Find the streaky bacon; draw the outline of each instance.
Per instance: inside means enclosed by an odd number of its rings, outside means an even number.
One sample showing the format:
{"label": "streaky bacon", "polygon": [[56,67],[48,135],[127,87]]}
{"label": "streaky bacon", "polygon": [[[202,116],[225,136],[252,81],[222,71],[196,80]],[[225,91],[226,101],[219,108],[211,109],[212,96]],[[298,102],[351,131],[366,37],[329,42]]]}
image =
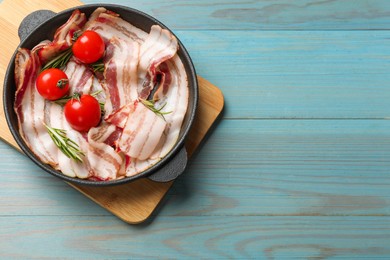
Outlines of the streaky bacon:
{"label": "streaky bacon", "polygon": [[[65,130],[68,138],[69,138],[78,144],[80,150],[85,152],[88,148],[88,143],[84,136],[79,132],[72,129],[66,120],[63,111],[63,106],[59,105],[54,102],[50,102],[47,107],[48,107],[49,116],[50,120],[48,123],[51,127]],[[67,157],[62,151],[58,150],[57,154],[58,158],[58,169],[65,175],[72,177],[77,177],[83,179],[87,178],[92,176],[93,172],[86,157],[82,155],[82,162],[76,161]]]}
{"label": "streaky bacon", "polygon": [[80,12],[80,10],[76,9],[72,14],[65,24],[58,28],[55,33],[53,42],[58,42],[65,41],[69,46],[72,44],[72,40],[74,36],[75,32],[81,30],[86,23],[87,19],[85,14]]}
{"label": "streaky bacon", "polygon": [[104,142],[116,131],[116,126],[107,124],[102,124],[101,126],[90,129],[88,133],[88,140],[89,144],[87,154],[88,160],[92,169],[94,172],[94,177],[95,177],[101,180],[109,180],[116,179],[118,174],[120,174],[122,168],[123,158],[120,154],[115,151],[114,148]]}
{"label": "streaky bacon", "polygon": [[34,49],[33,47],[33,52],[37,53],[39,58],[42,63],[45,63],[63,51],[69,48],[72,44],[72,40],[74,36],[75,32],[81,30],[87,21],[85,14],[80,12],[77,8],[72,14],[65,24],[64,24],[56,30],[53,41],[44,41],[39,44]]}
{"label": "streaky bacon", "polygon": [[188,87],[188,81],[186,72],[182,62],[178,55],[175,55],[174,57],[160,66],[160,73],[163,74],[162,79],[164,79],[155,93],[153,97],[155,101],[155,106],[158,108],[164,106],[163,112],[170,112],[164,116],[167,124],[157,149],[156,149],[151,158],[162,158],[169,152],[176,142],[179,136],[182,124],[187,111],[189,94]]}
{"label": "streaky bacon", "polygon": [[108,43],[104,60],[105,67],[104,74],[105,81],[104,88],[105,86],[107,100],[105,105],[106,115],[107,116],[129,103],[137,99],[137,68],[139,52],[139,45],[135,42],[130,42],[114,37]]}
{"label": "streaky bacon", "polygon": [[95,10],[90,19],[87,23],[84,29],[87,30],[91,30],[95,31],[101,35],[105,42],[109,41],[111,38],[115,37],[125,39],[130,39],[136,42],[142,43],[148,34],[140,29],[136,27],[119,17],[119,14],[105,9],[101,7]]}
{"label": "streaky bacon", "polygon": [[114,125],[122,129],[125,128],[126,123],[129,115],[133,112],[138,101],[133,102],[135,103],[129,103],[121,108],[115,112],[109,115],[105,120],[106,122]]}
{"label": "streaky bacon", "polygon": [[149,34],[145,41],[141,46],[140,53],[140,61],[138,67],[138,92],[139,98],[143,99],[147,99],[154,86],[155,80],[157,75],[156,71],[159,65],[165,61],[173,57],[176,53],[179,47],[177,39],[168,30],[164,29],[157,25],[153,25]]}
{"label": "streaky bacon", "polygon": [[61,43],[48,41],[42,41],[44,42],[39,43],[32,51],[38,55],[40,61],[44,64],[49,61],[53,58],[58,55],[62,52],[69,48],[69,46],[64,42],[59,42]]}
{"label": "streaky bacon", "polygon": [[130,161],[126,167],[126,176],[133,176],[146,170],[158,162],[161,159],[151,159],[143,160],[133,159],[129,158]]}
{"label": "streaky bacon", "polygon": [[118,145],[121,151],[132,158],[136,158],[140,160],[145,160],[152,154],[158,144],[166,125],[165,121],[140,102],[135,106],[133,111],[129,115],[126,121],[126,123],[121,136],[118,141]]}
{"label": "streaky bacon", "polygon": [[37,55],[26,49],[19,49],[16,55],[15,70],[16,94],[14,108],[18,118],[19,127],[19,131],[22,137],[25,141],[27,145],[31,150],[41,161],[54,167],[57,167],[58,163],[56,154],[57,154],[58,149],[51,139],[44,125],[47,119],[45,111],[45,107],[47,103],[39,94],[36,89],[35,84],[36,78],[40,69],[40,62]]}
{"label": "streaky bacon", "polygon": [[87,65],[76,62],[73,58],[68,62],[64,71],[68,77],[69,81],[70,90],[70,94],[72,94],[76,92],[79,93],[87,94],[91,92],[93,85],[94,81],[94,77],[92,72]]}

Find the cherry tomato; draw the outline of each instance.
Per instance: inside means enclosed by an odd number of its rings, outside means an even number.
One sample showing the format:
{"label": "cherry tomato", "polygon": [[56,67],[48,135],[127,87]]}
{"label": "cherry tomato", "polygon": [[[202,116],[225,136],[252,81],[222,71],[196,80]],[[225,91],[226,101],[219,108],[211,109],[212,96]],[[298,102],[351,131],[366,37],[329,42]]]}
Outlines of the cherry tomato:
{"label": "cherry tomato", "polygon": [[105,49],[105,45],[103,40],[99,34],[93,31],[89,31],[87,30],[77,39],[72,48],[74,56],[82,62],[89,64],[97,61],[103,56]]}
{"label": "cherry tomato", "polygon": [[78,97],[75,97],[69,100],[65,105],[64,110],[65,118],[72,128],[78,131],[83,132],[88,131],[89,129],[98,125],[100,121],[101,115],[101,111],[99,102],[92,96],[87,94],[85,94]]}
{"label": "cherry tomato", "polygon": [[45,70],[38,75],[36,82],[36,88],[39,94],[44,98],[50,100],[56,100],[66,95],[69,90],[69,81],[67,76],[62,70],[55,68],[51,68]]}

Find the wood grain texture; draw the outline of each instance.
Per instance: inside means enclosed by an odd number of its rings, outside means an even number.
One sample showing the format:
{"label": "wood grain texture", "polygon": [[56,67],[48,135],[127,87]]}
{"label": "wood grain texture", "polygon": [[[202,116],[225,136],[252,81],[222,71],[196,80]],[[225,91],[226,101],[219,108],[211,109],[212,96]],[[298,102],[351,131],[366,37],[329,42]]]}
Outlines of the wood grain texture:
{"label": "wood grain texture", "polygon": [[390,79],[389,44],[390,31],[327,31],[326,33],[317,31],[215,31],[210,35],[209,31],[181,31],[175,31],[189,51],[197,67],[198,73],[220,87],[226,98],[225,118],[325,118],[373,118],[382,119],[390,117],[390,94],[387,90]]}
{"label": "wood grain texture", "polygon": [[226,105],[221,122],[193,156],[187,172],[175,182],[149,222],[135,226],[127,225],[65,183],[43,173],[25,157],[6,144],[0,143],[0,175],[2,179],[0,193],[0,258],[115,259],[143,258],[198,259],[390,259],[390,169],[389,72],[389,4],[387,0],[333,0],[185,1],[118,0],[117,3],[137,8],[155,16],[174,30],[189,51],[198,73],[219,87],[225,95]]}
{"label": "wood grain texture", "polygon": [[[2,245],[4,258],[54,258],[83,259],[87,258],[112,259],[144,258],[161,259],[169,258],[186,259],[279,259],[283,258],[306,259],[325,259],[333,257],[355,259],[367,259],[380,258],[385,259],[390,253],[387,240],[390,235],[390,217],[351,217],[347,219],[340,217],[266,217],[251,216],[231,217],[158,217],[155,224],[144,226],[130,226],[120,222],[112,222],[112,217],[60,217],[52,218],[43,216],[32,218],[21,216],[15,218],[1,217],[0,227],[3,235],[7,238],[8,243]],[[20,250],[21,243],[30,251]],[[26,227],[21,230],[20,225]]]}
{"label": "wood grain texture", "polygon": [[[374,29],[388,29],[390,7],[387,0],[301,0],[242,1],[232,0],[204,1],[200,2],[195,0],[175,1],[148,0],[144,1],[118,0],[115,3],[133,7],[156,17],[172,28],[177,29],[196,30],[200,29],[213,30],[274,30],[351,30]],[[84,3],[96,3],[96,0],[85,0]]]}
{"label": "wood grain texture", "polygon": [[[390,215],[390,176],[388,175],[390,151],[390,121],[385,120],[223,120],[204,144],[200,152],[192,160],[186,173],[177,180],[168,194],[164,206],[153,215],[172,216],[231,216],[250,215],[273,216],[281,215],[308,216],[326,215],[331,216]],[[59,180],[42,172],[26,158],[20,158],[18,153],[11,151],[3,144],[0,149],[4,159],[0,161],[0,169],[10,169],[8,173],[3,175],[9,186],[0,191],[0,196],[5,199],[0,203],[0,215],[23,215],[30,214],[59,216],[64,215],[105,215],[109,214],[95,207],[75,193]],[[9,168],[15,163],[21,167]],[[32,173],[22,169],[32,169]]]}

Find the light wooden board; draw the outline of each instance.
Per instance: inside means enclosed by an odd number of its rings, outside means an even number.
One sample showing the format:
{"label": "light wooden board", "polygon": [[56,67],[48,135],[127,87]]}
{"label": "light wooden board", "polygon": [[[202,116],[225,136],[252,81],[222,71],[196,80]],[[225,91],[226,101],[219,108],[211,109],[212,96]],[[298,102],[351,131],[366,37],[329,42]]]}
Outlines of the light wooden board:
{"label": "light wooden board", "polygon": [[[145,221],[157,206],[171,186],[173,182],[163,183],[157,183],[144,178],[131,183],[112,187],[95,187],[81,186],[70,184],[73,187],[121,219],[128,223],[139,223]],[[17,34],[17,29],[22,19],[34,10],[47,9],[57,12],[83,3],[74,0],[66,1],[25,1],[5,0],[0,5],[0,27],[4,32],[3,37],[0,38],[0,47],[3,51],[0,60],[0,82],[3,82],[5,71],[11,56],[19,42]],[[205,79],[198,77],[200,89],[199,90],[200,94],[198,114],[185,145],[190,157],[200,143],[222,110],[224,102],[222,94],[220,90]],[[0,116],[0,137],[14,146],[17,147],[15,142],[7,127],[5,120],[4,112],[1,108]],[[3,109],[2,100],[0,104]]]}

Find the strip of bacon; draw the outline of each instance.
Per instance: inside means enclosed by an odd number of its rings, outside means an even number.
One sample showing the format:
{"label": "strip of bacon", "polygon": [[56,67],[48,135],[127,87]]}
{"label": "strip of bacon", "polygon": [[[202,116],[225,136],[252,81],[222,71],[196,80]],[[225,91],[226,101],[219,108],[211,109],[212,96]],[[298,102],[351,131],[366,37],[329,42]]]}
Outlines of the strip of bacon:
{"label": "strip of bacon", "polygon": [[140,53],[140,61],[138,67],[138,92],[139,98],[143,99],[147,99],[150,93],[154,86],[156,74],[156,70],[160,64],[167,60],[171,58],[175,55],[177,51],[179,46],[177,40],[168,30],[164,29],[157,25],[153,25],[149,34],[145,41],[141,46]]}
{"label": "strip of bacon", "polygon": [[26,49],[19,49],[16,55],[15,70],[16,94],[14,108],[18,117],[19,129],[21,135],[30,149],[41,161],[56,168],[58,164],[56,155],[58,150],[48,133],[44,125],[45,121],[47,120],[45,111],[46,101],[40,96],[35,87],[36,78],[40,69],[40,62],[37,55]]}
{"label": "strip of bacon", "polygon": [[[69,138],[78,144],[80,150],[84,152],[85,154],[88,149],[88,145],[87,141],[83,135],[77,131],[73,130],[69,125],[65,118],[63,111],[63,107],[53,102],[47,104],[47,108],[49,115],[50,121],[48,121],[48,125],[52,127],[65,130],[68,138]],[[82,162],[76,161],[67,157],[62,151],[58,150],[57,157],[58,155],[58,169],[65,175],[72,177],[76,177],[84,179],[92,176],[92,171],[86,156],[82,156]]]}
{"label": "strip of bacon", "polygon": [[134,107],[133,112],[129,114],[121,136],[118,142],[119,149],[132,158],[136,158],[140,160],[145,160],[152,154],[156,147],[166,126],[166,122],[161,117],[157,115],[141,103],[139,101]]}
{"label": "strip of bacon", "polygon": [[134,110],[136,103],[129,103],[107,117],[106,122],[114,125],[122,129],[125,128],[125,127],[128,117]]}
{"label": "strip of bacon", "polygon": [[68,77],[69,81],[70,90],[70,94],[72,94],[76,92],[79,93],[88,94],[91,92],[94,80],[94,77],[92,71],[84,64],[77,63],[73,58],[68,62],[68,63],[64,71]]}
{"label": "strip of bacon", "polygon": [[152,159],[142,160],[132,159],[134,160],[129,159],[130,161],[126,168],[126,176],[133,176],[146,170],[158,162],[161,159]]}
{"label": "strip of bacon", "polygon": [[147,33],[136,27],[119,17],[119,15],[102,7],[95,10],[91,16],[84,29],[87,30],[91,30],[95,31],[100,34],[103,39],[107,42],[114,37],[125,39],[130,39],[141,44],[147,36]]}
{"label": "strip of bacon", "polygon": [[137,99],[137,68],[139,52],[139,45],[135,42],[130,42],[114,37],[108,43],[104,60],[105,68],[104,74],[105,82],[106,96],[108,97],[105,105],[106,115],[107,116],[129,103]]}
{"label": "strip of bacon", "polygon": [[75,32],[81,30],[86,23],[87,21],[85,14],[80,12],[80,10],[76,9],[72,14],[65,24],[58,28],[55,33],[53,42],[60,42],[65,41],[69,47],[72,43],[72,42]]}
{"label": "strip of bacon", "polygon": [[167,123],[164,133],[156,150],[150,158],[160,158],[164,156],[169,152],[176,142],[179,136],[181,128],[187,109],[189,96],[187,75],[184,66],[177,54],[174,57],[160,66],[160,73],[163,74],[162,79],[164,79],[155,93],[153,98],[155,101],[156,108],[164,106],[163,112],[171,112],[164,116]]}
{"label": "strip of bacon", "polygon": [[44,41],[39,44],[32,51],[37,53],[40,60],[43,64],[50,60],[63,51],[69,48],[72,44],[72,40],[74,36],[75,32],[81,30],[85,24],[87,20],[86,16],[77,9],[72,14],[65,24],[64,24],[56,30],[53,41]]}
{"label": "strip of bacon", "polygon": [[123,159],[120,154],[115,151],[114,148],[104,142],[116,131],[116,126],[107,124],[102,124],[101,126],[94,128],[90,129],[88,133],[88,141],[89,143],[87,155],[91,168],[94,172],[94,177],[100,180],[109,180],[116,179],[118,174],[121,174]]}

